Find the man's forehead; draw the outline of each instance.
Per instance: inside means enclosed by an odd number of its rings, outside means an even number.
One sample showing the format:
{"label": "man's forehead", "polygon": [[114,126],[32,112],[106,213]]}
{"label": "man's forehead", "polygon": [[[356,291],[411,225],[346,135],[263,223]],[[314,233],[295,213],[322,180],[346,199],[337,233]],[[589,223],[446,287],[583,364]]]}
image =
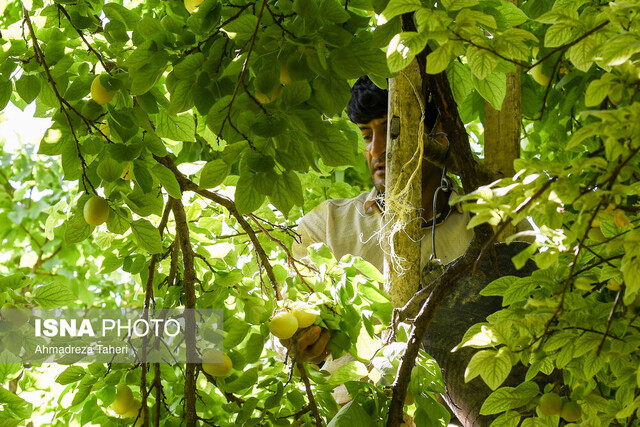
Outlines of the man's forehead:
{"label": "man's forehead", "polygon": [[387,120],[387,117],[383,117],[379,118],[373,119],[367,123],[358,123],[356,124],[359,128],[363,130],[365,129],[369,129],[379,125],[386,124]]}

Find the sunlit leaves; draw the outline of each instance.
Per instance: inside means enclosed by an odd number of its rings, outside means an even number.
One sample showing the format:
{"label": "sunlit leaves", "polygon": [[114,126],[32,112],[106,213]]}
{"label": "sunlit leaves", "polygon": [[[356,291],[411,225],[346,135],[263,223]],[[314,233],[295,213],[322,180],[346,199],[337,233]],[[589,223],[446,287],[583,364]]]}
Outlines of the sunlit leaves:
{"label": "sunlit leaves", "polygon": [[206,164],[203,168],[201,172],[199,186],[201,188],[212,188],[217,186],[222,183],[231,170],[230,165],[225,162],[221,159],[217,159]]}
{"label": "sunlit leaves", "polygon": [[491,350],[483,350],[478,352],[473,355],[465,372],[465,381],[467,382],[480,375],[485,383],[494,391],[507,377],[511,369],[511,363],[508,355],[504,348],[499,351]]}
{"label": "sunlit leaves", "polygon": [[430,74],[438,74],[446,69],[449,64],[453,52],[454,46],[453,42],[446,42],[445,44],[439,47],[429,54],[427,58],[426,72]]}
{"label": "sunlit leaves", "polygon": [[412,12],[416,10],[421,7],[421,2],[418,0],[390,0],[378,19],[378,25],[382,25],[393,18],[397,16],[405,13]]}
{"label": "sunlit leaves", "polygon": [[67,286],[59,282],[53,282],[53,283],[37,287],[35,291],[34,300],[37,303],[38,307],[45,308],[59,308],[64,307],[76,300],[76,297]]}
{"label": "sunlit leaves", "polygon": [[492,73],[482,80],[479,79],[474,76],[472,78],[473,83],[479,94],[492,105],[493,108],[497,110],[501,110],[503,101],[506,94],[506,76],[502,73]]}
{"label": "sunlit leaves", "polygon": [[148,221],[144,219],[139,219],[131,223],[131,229],[138,245],[141,248],[152,254],[159,253],[162,251],[162,243],[158,229],[155,227]]}
{"label": "sunlit leaves", "polygon": [[427,39],[424,33],[410,32],[404,32],[396,35],[389,44],[387,51],[387,62],[391,72],[396,72],[406,67],[411,63],[415,56],[423,50],[426,45]]}

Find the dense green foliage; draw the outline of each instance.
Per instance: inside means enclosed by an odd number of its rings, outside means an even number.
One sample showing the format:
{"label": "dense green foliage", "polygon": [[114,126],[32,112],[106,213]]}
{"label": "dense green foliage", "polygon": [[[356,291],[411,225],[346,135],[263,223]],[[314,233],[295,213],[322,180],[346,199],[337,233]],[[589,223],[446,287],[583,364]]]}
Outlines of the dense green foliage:
{"label": "dense green foliage", "polygon": [[[488,286],[483,293],[503,297],[504,309],[470,330],[464,344],[480,348],[469,365],[467,377],[480,376],[494,390],[481,412],[500,415],[494,426],[557,425],[561,419],[535,413],[540,396],[551,389],[581,406],[583,425],[635,424],[640,406],[637,302],[640,298],[640,255],[638,248],[639,106],[640,3],[629,0],[616,2],[528,0],[519,7],[501,0],[277,0],[204,0],[191,15],[181,1],[34,0],[2,3],[0,53],[0,107],[35,105],[35,116],[51,118],[52,124],[37,148],[25,145],[19,153],[2,152],[0,173],[0,299],[20,307],[224,307],[224,346],[234,365],[230,376],[215,378],[181,365],[75,365],[57,378],[64,391],[31,405],[21,395],[44,387],[37,381],[50,367],[17,362],[21,346],[28,348],[29,324],[18,334],[1,329],[0,363],[0,424],[18,426],[40,413],[55,417],[50,425],[133,423],[133,417],[121,422],[109,408],[119,383],[128,383],[149,410],[148,422],[166,426],[197,421],[220,425],[313,425],[318,417],[333,424],[385,425],[389,389],[409,332],[400,326],[397,341],[382,348],[377,333],[391,322],[391,306],[377,286],[384,279],[370,265],[349,256],[337,262],[325,248],[310,251],[318,270],[307,268],[289,256],[295,221],[324,198],[355,196],[369,185],[356,159],[363,146],[358,130],[343,117],[352,80],[366,73],[380,86],[428,46],[427,74],[447,73],[461,118],[481,143],[485,101],[499,109],[505,96],[506,74],[522,68],[523,123],[523,157],[516,162],[517,174],[462,197],[475,216],[470,224],[516,222],[530,216],[539,228],[536,244],[513,260],[519,266],[532,256],[540,269],[530,278],[502,278]],[[350,352],[356,359],[329,377],[311,365],[302,372],[281,361],[270,347],[267,321],[276,309],[296,300],[308,300],[323,313],[318,323],[334,331],[330,346],[335,356]],[[424,354],[409,384],[417,403],[407,408],[419,425],[442,425],[449,417],[433,398],[442,388],[439,370]],[[111,211],[105,226],[91,227],[83,218],[84,203],[96,194],[107,198]],[[525,382],[516,388],[499,387],[517,362],[530,368]],[[97,75],[104,90],[116,92],[111,101],[96,103],[89,92]],[[330,391],[345,383],[354,401],[340,410]],[[559,370],[563,381],[540,388],[532,378]],[[413,13],[414,32],[402,30],[401,14]]]}

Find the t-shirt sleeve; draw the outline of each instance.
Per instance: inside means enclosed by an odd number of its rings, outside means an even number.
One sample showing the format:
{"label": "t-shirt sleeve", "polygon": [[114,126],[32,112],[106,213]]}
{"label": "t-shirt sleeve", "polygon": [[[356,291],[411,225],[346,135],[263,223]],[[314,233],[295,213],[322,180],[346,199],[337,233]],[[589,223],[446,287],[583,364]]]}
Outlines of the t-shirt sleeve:
{"label": "t-shirt sleeve", "polygon": [[326,231],[326,222],[322,213],[326,210],[324,206],[326,202],[324,202],[305,215],[300,222],[297,229],[297,232],[300,236],[300,242],[294,240],[292,247],[292,254],[294,258],[301,259],[307,256],[307,249],[311,244],[325,241],[322,234],[325,229]]}

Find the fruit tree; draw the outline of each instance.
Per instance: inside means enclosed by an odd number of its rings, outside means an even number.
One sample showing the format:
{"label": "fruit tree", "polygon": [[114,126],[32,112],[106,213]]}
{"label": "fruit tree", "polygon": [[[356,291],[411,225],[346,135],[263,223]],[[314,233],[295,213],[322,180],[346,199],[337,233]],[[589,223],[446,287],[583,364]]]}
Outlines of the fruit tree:
{"label": "fruit tree", "polygon": [[[502,308],[468,330],[458,348],[474,348],[463,380],[481,379],[491,391],[478,409],[486,425],[635,425],[639,423],[640,247],[639,187],[640,167],[640,4],[636,1],[554,0],[306,0],[25,0],[0,3],[0,106],[9,118],[16,107],[50,123],[41,140],[11,148],[0,141],[0,305],[0,422],[4,425],[115,425],[353,425],[397,425],[409,414],[417,425],[447,425],[449,413],[435,398],[445,390],[440,369],[413,335],[426,328],[449,289],[482,258],[489,257],[496,239],[517,240],[513,226],[526,219],[535,226],[525,233],[532,243],[511,259],[517,269],[532,261],[536,270],[528,277],[503,276],[486,286],[481,294],[501,298]],[[388,296],[380,290],[385,278],[370,264],[350,254],[337,261],[325,246],[309,248],[310,266],[290,256],[296,221],[324,199],[356,196],[370,187],[362,136],[344,113],[354,79],[366,74],[381,88],[416,60],[424,85],[437,105],[452,149],[449,157],[425,138],[425,157],[457,174],[466,191],[458,200],[471,213],[476,236],[463,260],[422,284],[433,293],[418,317],[394,311]],[[62,368],[18,357],[30,345],[31,317],[14,309],[59,308],[217,308],[223,310],[223,351],[209,352],[204,364],[75,364]],[[299,324],[330,329],[332,357],[350,354],[352,360],[331,373],[278,352],[271,333],[294,339]],[[494,168],[491,153],[501,152],[499,111],[514,111],[520,156]],[[351,401],[337,405],[334,390],[345,387]],[[188,351],[208,352],[186,337]],[[55,391],[46,389],[55,370]],[[387,327],[393,339],[380,338]],[[524,371],[514,382],[511,371]],[[422,291],[413,304],[426,299]]]}

